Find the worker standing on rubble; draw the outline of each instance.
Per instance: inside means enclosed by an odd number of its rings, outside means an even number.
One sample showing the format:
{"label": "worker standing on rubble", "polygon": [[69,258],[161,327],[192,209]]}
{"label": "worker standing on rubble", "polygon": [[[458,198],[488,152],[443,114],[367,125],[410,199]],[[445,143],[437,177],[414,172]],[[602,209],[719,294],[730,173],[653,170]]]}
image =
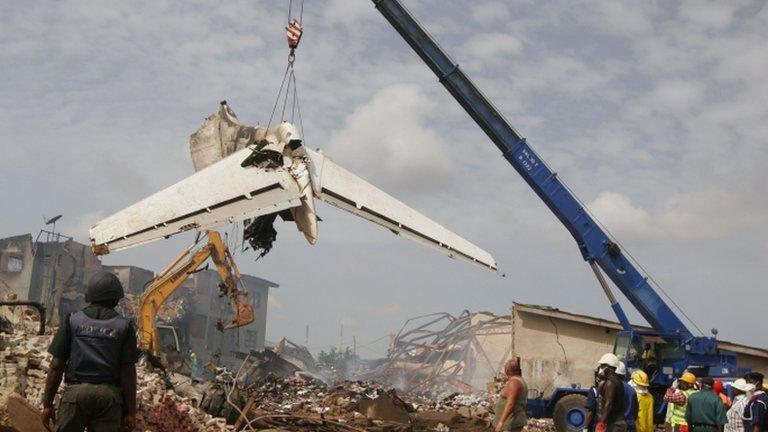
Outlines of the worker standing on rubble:
{"label": "worker standing on rubble", "polygon": [[521,375],[521,371],[519,360],[511,359],[505,363],[504,371],[507,378],[507,382],[500,393],[500,397],[495,406],[493,423],[494,427],[494,432],[511,431],[521,431],[527,423],[527,418],[525,410],[527,401],[528,387]]}
{"label": "worker standing on rubble", "polygon": [[685,417],[686,407],[688,398],[695,392],[696,376],[689,372],[684,372],[679,379],[675,380],[672,386],[665,392],[664,399],[668,404],[668,421],[671,431],[676,432],[690,432]]}
{"label": "worker standing on rubble", "polygon": [[685,419],[689,427],[690,432],[722,432],[727,421],[726,412],[726,408],[719,396],[712,391],[714,380],[710,377],[703,377],[701,380],[701,390],[690,395],[686,404]]}
{"label": "worker standing on rubble", "polygon": [[[55,422],[55,432],[83,432],[87,426],[88,432],[108,432],[131,431],[133,427],[136,402],[136,372],[135,363],[138,357],[136,335],[132,322],[117,313],[114,309],[124,294],[122,285],[114,273],[100,272],[89,279],[85,300],[90,304],[82,310],[68,316],[54,337],[49,350],[53,357],[46,381],[43,403],[43,422],[47,428],[50,422]],[[53,402],[63,375],[67,386],[59,404],[58,416],[54,415]]]}
{"label": "worker standing on rubble", "polygon": [[600,389],[600,397],[601,401],[600,416],[597,424],[595,428],[596,432],[623,432],[627,431],[627,424],[625,418],[626,405],[624,387],[616,372],[620,364],[618,357],[612,353],[607,353],[601,357],[598,363],[598,376],[604,381]]}

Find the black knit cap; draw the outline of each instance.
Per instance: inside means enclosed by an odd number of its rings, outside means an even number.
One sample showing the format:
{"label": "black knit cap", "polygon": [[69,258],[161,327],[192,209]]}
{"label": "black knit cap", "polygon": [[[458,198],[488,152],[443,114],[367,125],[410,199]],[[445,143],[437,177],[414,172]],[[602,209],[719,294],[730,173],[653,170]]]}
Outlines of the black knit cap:
{"label": "black knit cap", "polygon": [[85,301],[89,303],[117,302],[124,297],[124,289],[119,279],[113,273],[102,271],[91,277],[88,283],[85,297]]}

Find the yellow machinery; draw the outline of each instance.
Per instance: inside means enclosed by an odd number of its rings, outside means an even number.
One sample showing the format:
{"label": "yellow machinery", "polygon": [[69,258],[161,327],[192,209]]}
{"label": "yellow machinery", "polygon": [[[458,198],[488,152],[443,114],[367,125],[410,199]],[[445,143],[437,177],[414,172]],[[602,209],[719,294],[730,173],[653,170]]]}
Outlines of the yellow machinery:
{"label": "yellow machinery", "polygon": [[184,282],[191,274],[199,270],[202,265],[210,258],[214,262],[222,282],[219,284],[220,294],[229,298],[233,308],[233,321],[222,329],[230,329],[246,325],[252,322],[254,318],[254,312],[251,304],[246,298],[247,292],[238,289],[240,274],[229,250],[217,231],[207,230],[204,235],[207,239],[207,243],[198,249],[194,250],[202,239],[198,238],[194,245],[184,251],[170,264],[153,279],[141,297],[138,314],[139,348],[152,357],[159,358],[160,354],[160,346],[158,332],[158,328],[155,323],[155,318],[160,307]]}

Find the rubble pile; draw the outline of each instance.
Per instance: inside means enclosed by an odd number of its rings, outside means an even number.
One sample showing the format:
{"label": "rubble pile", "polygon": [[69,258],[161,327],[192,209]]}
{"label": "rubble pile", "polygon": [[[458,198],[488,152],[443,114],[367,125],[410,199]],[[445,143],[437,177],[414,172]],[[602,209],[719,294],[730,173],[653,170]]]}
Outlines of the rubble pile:
{"label": "rubble pile", "polygon": [[[245,418],[229,417],[240,430],[285,429],[295,431],[347,431],[351,430],[384,431],[418,431],[425,430],[478,431],[485,430],[490,418],[489,401],[480,395],[452,395],[439,401],[421,400],[401,397],[396,390],[387,388],[378,383],[370,381],[343,381],[330,386],[310,377],[299,375],[280,377],[269,375],[232,394],[238,393],[233,401],[244,414]],[[223,400],[225,396],[208,394],[201,405],[208,410],[207,400]],[[216,412],[212,414],[226,416],[225,412]]]}
{"label": "rubble pile", "polygon": [[[194,400],[180,396],[172,391],[167,391],[164,380],[157,374],[150,372],[140,364],[137,370],[138,387],[136,425],[135,432],[187,432],[227,432],[234,431],[233,426],[227,426],[224,419],[212,416],[195,407]],[[8,333],[0,333],[0,426],[8,423],[2,419],[7,416],[5,403],[10,395],[17,394],[24,398],[29,405],[38,410],[42,410],[45,379],[52,357],[47,351],[53,334],[33,335],[23,332]]]}
{"label": "rubble pile", "polygon": [[135,432],[151,431],[156,432],[227,432],[234,431],[233,426],[227,426],[225,419],[214,417],[195,407],[195,400],[177,395],[173,390],[166,390],[165,382],[160,375],[149,371],[141,364],[137,369],[138,386],[136,423]]}
{"label": "rubble pile", "polygon": [[[314,374],[299,369],[273,352],[251,353],[236,375],[222,367],[218,368],[214,379],[198,385],[184,375],[174,374],[167,378],[149,370],[143,363],[137,366],[138,395],[135,432],[221,432],[275,430],[342,432],[376,431],[385,432],[436,431],[486,431],[493,416],[492,409],[495,393],[445,393],[429,392],[402,394],[375,381],[342,381],[329,385]],[[41,410],[45,377],[52,358],[46,351],[52,338],[51,334],[37,336],[22,332],[0,335],[0,425],[7,425],[4,401],[11,397],[21,397],[34,409]],[[526,432],[554,432],[552,421],[531,419]],[[173,381],[173,390],[166,384]]]}
{"label": "rubble pile", "polygon": [[9,334],[5,333],[0,334],[0,393],[6,396],[12,393],[16,393],[24,397],[29,403],[42,410],[43,392],[47,373],[52,357],[47,350],[53,335],[33,335],[17,332]]}

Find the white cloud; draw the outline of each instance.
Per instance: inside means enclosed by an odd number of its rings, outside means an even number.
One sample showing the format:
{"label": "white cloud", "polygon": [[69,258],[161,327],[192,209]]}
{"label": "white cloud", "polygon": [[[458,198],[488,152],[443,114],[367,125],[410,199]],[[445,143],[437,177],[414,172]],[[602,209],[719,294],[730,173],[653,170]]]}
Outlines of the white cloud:
{"label": "white cloud", "polygon": [[587,206],[600,222],[607,227],[610,231],[639,238],[658,233],[658,229],[652,223],[652,219],[649,213],[644,209],[633,204],[627,196],[614,192],[602,192]]}
{"label": "white cloud", "polygon": [[692,24],[708,30],[718,30],[726,28],[731,24],[735,10],[736,2],[708,1],[689,1],[683,3],[679,12],[681,16],[692,22]]}
{"label": "white cloud", "polygon": [[332,24],[342,24],[348,26],[358,24],[362,21],[369,20],[377,17],[374,15],[379,13],[375,11],[372,3],[363,1],[335,0],[329,0],[323,8],[324,12],[323,16],[326,21]]}
{"label": "white cloud", "polygon": [[698,107],[704,99],[704,87],[698,83],[686,80],[666,80],[658,83],[655,89],[649,95],[650,103],[655,107],[659,109],[673,111],[679,114],[685,114],[690,112],[692,108]]}
{"label": "white cloud", "polygon": [[513,60],[513,56],[521,51],[523,46],[519,39],[507,33],[493,32],[491,33],[483,33],[472,36],[466,43],[459,47],[458,51],[464,55],[462,57],[481,64],[487,63],[495,61],[500,62],[509,62]]}
{"label": "white cloud", "polygon": [[471,9],[471,14],[473,19],[483,24],[490,24],[496,22],[506,23],[510,17],[510,14],[508,5],[502,2],[495,1],[495,2],[482,3],[474,5]]}
{"label": "white cloud", "polygon": [[357,108],[344,122],[342,129],[331,136],[328,153],[342,164],[349,164],[357,168],[355,172],[378,186],[382,184],[419,192],[442,189],[452,176],[454,162],[447,151],[446,138],[425,124],[437,107],[416,85],[402,84],[387,87],[378,91],[367,103]]}

